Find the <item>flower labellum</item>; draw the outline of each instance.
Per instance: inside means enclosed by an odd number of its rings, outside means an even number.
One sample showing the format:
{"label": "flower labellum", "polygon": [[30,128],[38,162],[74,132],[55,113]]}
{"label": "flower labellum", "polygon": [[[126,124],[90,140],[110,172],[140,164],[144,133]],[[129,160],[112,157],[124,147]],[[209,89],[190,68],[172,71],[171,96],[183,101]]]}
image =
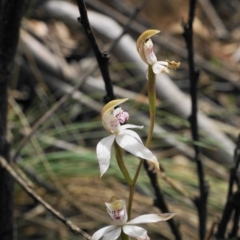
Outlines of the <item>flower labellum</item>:
{"label": "flower labellum", "polygon": [[154,223],[162,221],[166,221],[172,218],[176,213],[154,214],[148,214],[142,215],[127,222],[128,215],[127,214],[125,201],[121,199],[117,199],[116,197],[112,197],[109,202],[104,204],[107,206],[107,210],[114,224],[100,229],[92,235],[92,240],[98,240],[102,238],[104,239],[115,240],[119,237],[122,231],[127,235],[136,239],[141,240],[150,240],[145,229],[134,225],[136,224],[149,223]]}
{"label": "flower labellum", "polygon": [[101,176],[106,172],[109,167],[110,163],[111,153],[111,148],[114,141],[123,149],[138,157],[146,160],[152,162],[159,170],[159,164],[157,159],[149,149],[144,146],[141,139],[137,133],[128,128],[143,128],[143,126],[139,126],[130,124],[124,124],[129,118],[129,114],[118,107],[119,108],[113,109],[120,104],[128,100],[127,98],[124,99],[120,99],[114,100],[110,102],[104,106],[101,112],[102,122],[104,127],[110,134],[109,136],[104,138],[98,143],[96,148],[97,156],[99,163]]}
{"label": "flower labellum", "polygon": [[176,69],[180,66],[180,62],[171,61],[165,60],[167,61],[157,61],[156,55],[155,54],[153,50],[153,45],[152,41],[150,37],[151,37],[155,35],[161,31],[157,30],[148,30],[143,33],[142,33],[138,39],[136,44],[137,50],[141,58],[144,62],[152,67],[154,73],[157,74],[164,72],[167,73],[169,72],[168,68]]}

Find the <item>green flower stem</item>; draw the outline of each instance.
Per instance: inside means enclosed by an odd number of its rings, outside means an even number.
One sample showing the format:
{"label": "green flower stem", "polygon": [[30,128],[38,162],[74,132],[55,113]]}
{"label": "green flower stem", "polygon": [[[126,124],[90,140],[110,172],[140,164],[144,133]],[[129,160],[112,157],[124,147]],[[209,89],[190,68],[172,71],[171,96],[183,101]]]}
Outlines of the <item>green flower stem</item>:
{"label": "green flower stem", "polygon": [[116,153],[116,157],[118,165],[127,182],[128,186],[131,188],[133,181],[131,178],[127,169],[122,158],[122,153],[121,149],[118,144],[114,140],[114,145]]}
{"label": "green flower stem", "polygon": [[[156,99],[155,80],[156,82],[154,71],[153,73],[152,67],[150,64],[148,67],[148,77],[149,81],[148,86],[148,91],[149,107],[150,119],[150,123],[148,135],[145,146],[147,147],[149,146],[152,139],[153,132],[155,120],[155,113]],[[131,186],[130,187],[129,197],[128,204],[128,219],[130,219],[131,215],[131,211],[135,187],[140,171],[143,164],[144,159],[141,159],[136,172]]]}
{"label": "green flower stem", "polygon": [[130,187],[129,193],[128,206],[128,220],[132,219],[131,218],[131,213],[133,198],[135,190],[135,188],[137,180],[138,177],[143,163],[143,159],[141,159],[136,172],[131,186]]}
{"label": "green flower stem", "polygon": [[121,239],[124,240],[129,240],[128,234],[127,236],[123,231],[122,229],[121,234]]}
{"label": "green flower stem", "polygon": [[148,93],[149,107],[150,119],[150,123],[148,135],[146,143],[146,147],[149,147],[150,143],[152,139],[153,132],[155,120],[155,116],[156,98],[156,92],[155,81],[156,83],[155,75],[152,69],[152,67],[150,64],[148,67],[148,77],[149,81],[148,86]]}

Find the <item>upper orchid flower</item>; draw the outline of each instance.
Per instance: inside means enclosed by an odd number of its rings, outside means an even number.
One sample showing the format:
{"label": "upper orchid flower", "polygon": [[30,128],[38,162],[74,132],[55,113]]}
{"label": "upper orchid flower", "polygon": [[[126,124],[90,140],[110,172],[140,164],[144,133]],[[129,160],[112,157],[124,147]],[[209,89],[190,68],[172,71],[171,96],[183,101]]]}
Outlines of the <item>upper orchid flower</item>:
{"label": "upper orchid flower", "polygon": [[134,225],[136,224],[149,223],[155,223],[161,221],[166,221],[172,218],[176,213],[154,214],[150,214],[142,215],[127,222],[128,217],[126,209],[125,200],[119,200],[114,197],[112,197],[109,203],[105,203],[109,214],[114,224],[100,229],[92,235],[92,240],[98,240],[102,238],[106,240],[113,240],[117,239],[120,235],[122,231],[127,235],[136,239],[141,240],[150,240],[145,229]]}
{"label": "upper orchid flower", "polygon": [[121,125],[127,121],[129,117],[128,113],[119,108],[114,109],[115,107],[129,99],[125,98],[126,99],[120,99],[114,100],[110,102],[104,106],[101,112],[102,122],[104,127],[107,131],[111,133],[111,135],[102,139],[97,145],[96,150],[100,168],[101,176],[106,172],[108,168],[110,163],[111,153],[111,148],[113,144],[114,139],[120,147],[138,157],[149,161],[153,162],[157,168],[159,168],[159,164],[157,159],[152,153],[149,149],[144,146],[138,134],[132,130],[128,130],[128,128],[141,128],[144,126],[138,126],[129,124]]}
{"label": "upper orchid flower", "polygon": [[153,50],[153,44],[151,39],[149,38],[156,34],[160,32],[159,30],[148,30],[143,33],[140,36],[137,41],[137,50],[140,56],[145,63],[151,66],[154,73],[157,74],[164,72],[167,73],[169,72],[168,68],[171,68],[176,69],[180,66],[180,62],[168,61],[169,60],[163,61],[157,61],[156,55],[155,54]]}

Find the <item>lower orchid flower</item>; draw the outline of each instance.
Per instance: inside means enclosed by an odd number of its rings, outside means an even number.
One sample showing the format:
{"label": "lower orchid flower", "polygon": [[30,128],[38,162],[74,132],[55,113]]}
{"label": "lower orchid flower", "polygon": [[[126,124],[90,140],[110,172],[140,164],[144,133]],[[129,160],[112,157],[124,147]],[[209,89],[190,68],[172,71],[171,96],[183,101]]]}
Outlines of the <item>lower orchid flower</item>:
{"label": "lower orchid flower", "polygon": [[114,197],[112,197],[109,203],[105,203],[108,212],[114,224],[100,229],[92,235],[92,240],[98,240],[102,238],[105,240],[116,240],[120,235],[122,231],[127,235],[134,238],[138,240],[150,240],[145,229],[134,225],[137,224],[154,223],[162,221],[166,221],[172,218],[176,213],[154,214],[148,214],[142,215],[131,220],[127,221],[128,217],[126,209],[126,205],[124,200],[120,200]]}
{"label": "lower orchid flower", "polygon": [[120,125],[127,121],[129,117],[128,113],[119,108],[113,109],[115,107],[129,99],[117,99],[119,100],[114,100],[110,102],[104,106],[101,112],[102,121],[103,125],[107,131],[112,134],[107,137],[103,138],[97,145],[96,151],[99,163],[101,176],[106,172],[109,167],[110,163],[111,153],[111,148],[115,140],[120,147],[134,155],[138,157],[149,161],[153,163],[159,170],[159,164],[157,159],[149,149],[144,146],[141,139],[137,133],[128,128],[143,128],[143,126],[139,126],[128,124]]}

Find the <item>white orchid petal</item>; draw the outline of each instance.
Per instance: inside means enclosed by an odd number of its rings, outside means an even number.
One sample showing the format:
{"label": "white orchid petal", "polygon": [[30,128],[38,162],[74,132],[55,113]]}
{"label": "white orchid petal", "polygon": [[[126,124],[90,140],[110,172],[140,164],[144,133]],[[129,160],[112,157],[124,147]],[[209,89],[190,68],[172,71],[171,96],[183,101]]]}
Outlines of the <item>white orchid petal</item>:
{"label": "white orchid petal", "polygon": [[129,135],[125,134],[121,134],[121,131],[120,134],[117,135],[116,140],[116,141],[120,147],[134,155],[138,157],[149,161],[154,163],[157,168],[159,169],[159,164],[157,159],[148,148],[147,148],[135,138]]}
{"label": "white orchid petal", "polygon": [[99,163],[100,170],[101,176],[106,172],[110,164],[111,152],[111,148],[113,143],[116,136],[117,135],[113,134],[109,136],[105,138],[104,138],[98,143],[96,148],[97,156]]}
{"label": "white orchid petal", "polygon": [[120,236],[121,232],[121,227],[114,226],[114,227],[110,232],[108,229],[108,231],[104,233],[103,238],[102,240],[115,240]]}
{"label": "white orchid petal", "polygon": [[126,134],[131,136],[135,138],[141,143],[142,143],[142,141],[139,135],[135,132],[131,130],[125,129],[126,130],[121,130],[119,134]]}
{"label": "white orchid petal", "polygon": [[156,74],[160,74],[160,73],[164,72],[168,73],[169,72],[168,68],[167,68],[160,63],[161,62],[156,62],[156,63],[152,65],[153,72]]}
{"label": "white orchid petal", "polygon": [[137,128],[141,129],[144,127],[142,126],[130,124],[123,124],[125,125],[121,125],[120,129],[122,130],[123,129],[133,128]]}
{"label": "white orchid petal", "polygon": [[93,240],[97,240],[101,238],[102,238],[105,233],[106,232],[110,231],[116,226],[108,226],[103,228],[102,228],[95,232],[92,237],[91,239]]}
{"label": "white orchid petal", "polygon": [[155,64],[153,63],[157,62],[157,58],[153,50],[153,44],[151,39],[149,38],[148,40],[144,42],[144,46],[143,47],[145,56],[148,63],[149,64]]}
{"label": "white orchid petal", "polygon": [[150,239],[147,234],[147,231],[143,228],[137,226],[125,225],[123,227],[123,232],[129,236],[134,238],[138,240],[150,240]]}
{"label": "white orchid petal", "polygon": [[126,223],[129,224],[135,224],[148,223],[152,223],[162,221],[166,221],[172,218],[175,214],[176,213],[167,213],[163,214],[148,214],[142,215],[133,219]]}

